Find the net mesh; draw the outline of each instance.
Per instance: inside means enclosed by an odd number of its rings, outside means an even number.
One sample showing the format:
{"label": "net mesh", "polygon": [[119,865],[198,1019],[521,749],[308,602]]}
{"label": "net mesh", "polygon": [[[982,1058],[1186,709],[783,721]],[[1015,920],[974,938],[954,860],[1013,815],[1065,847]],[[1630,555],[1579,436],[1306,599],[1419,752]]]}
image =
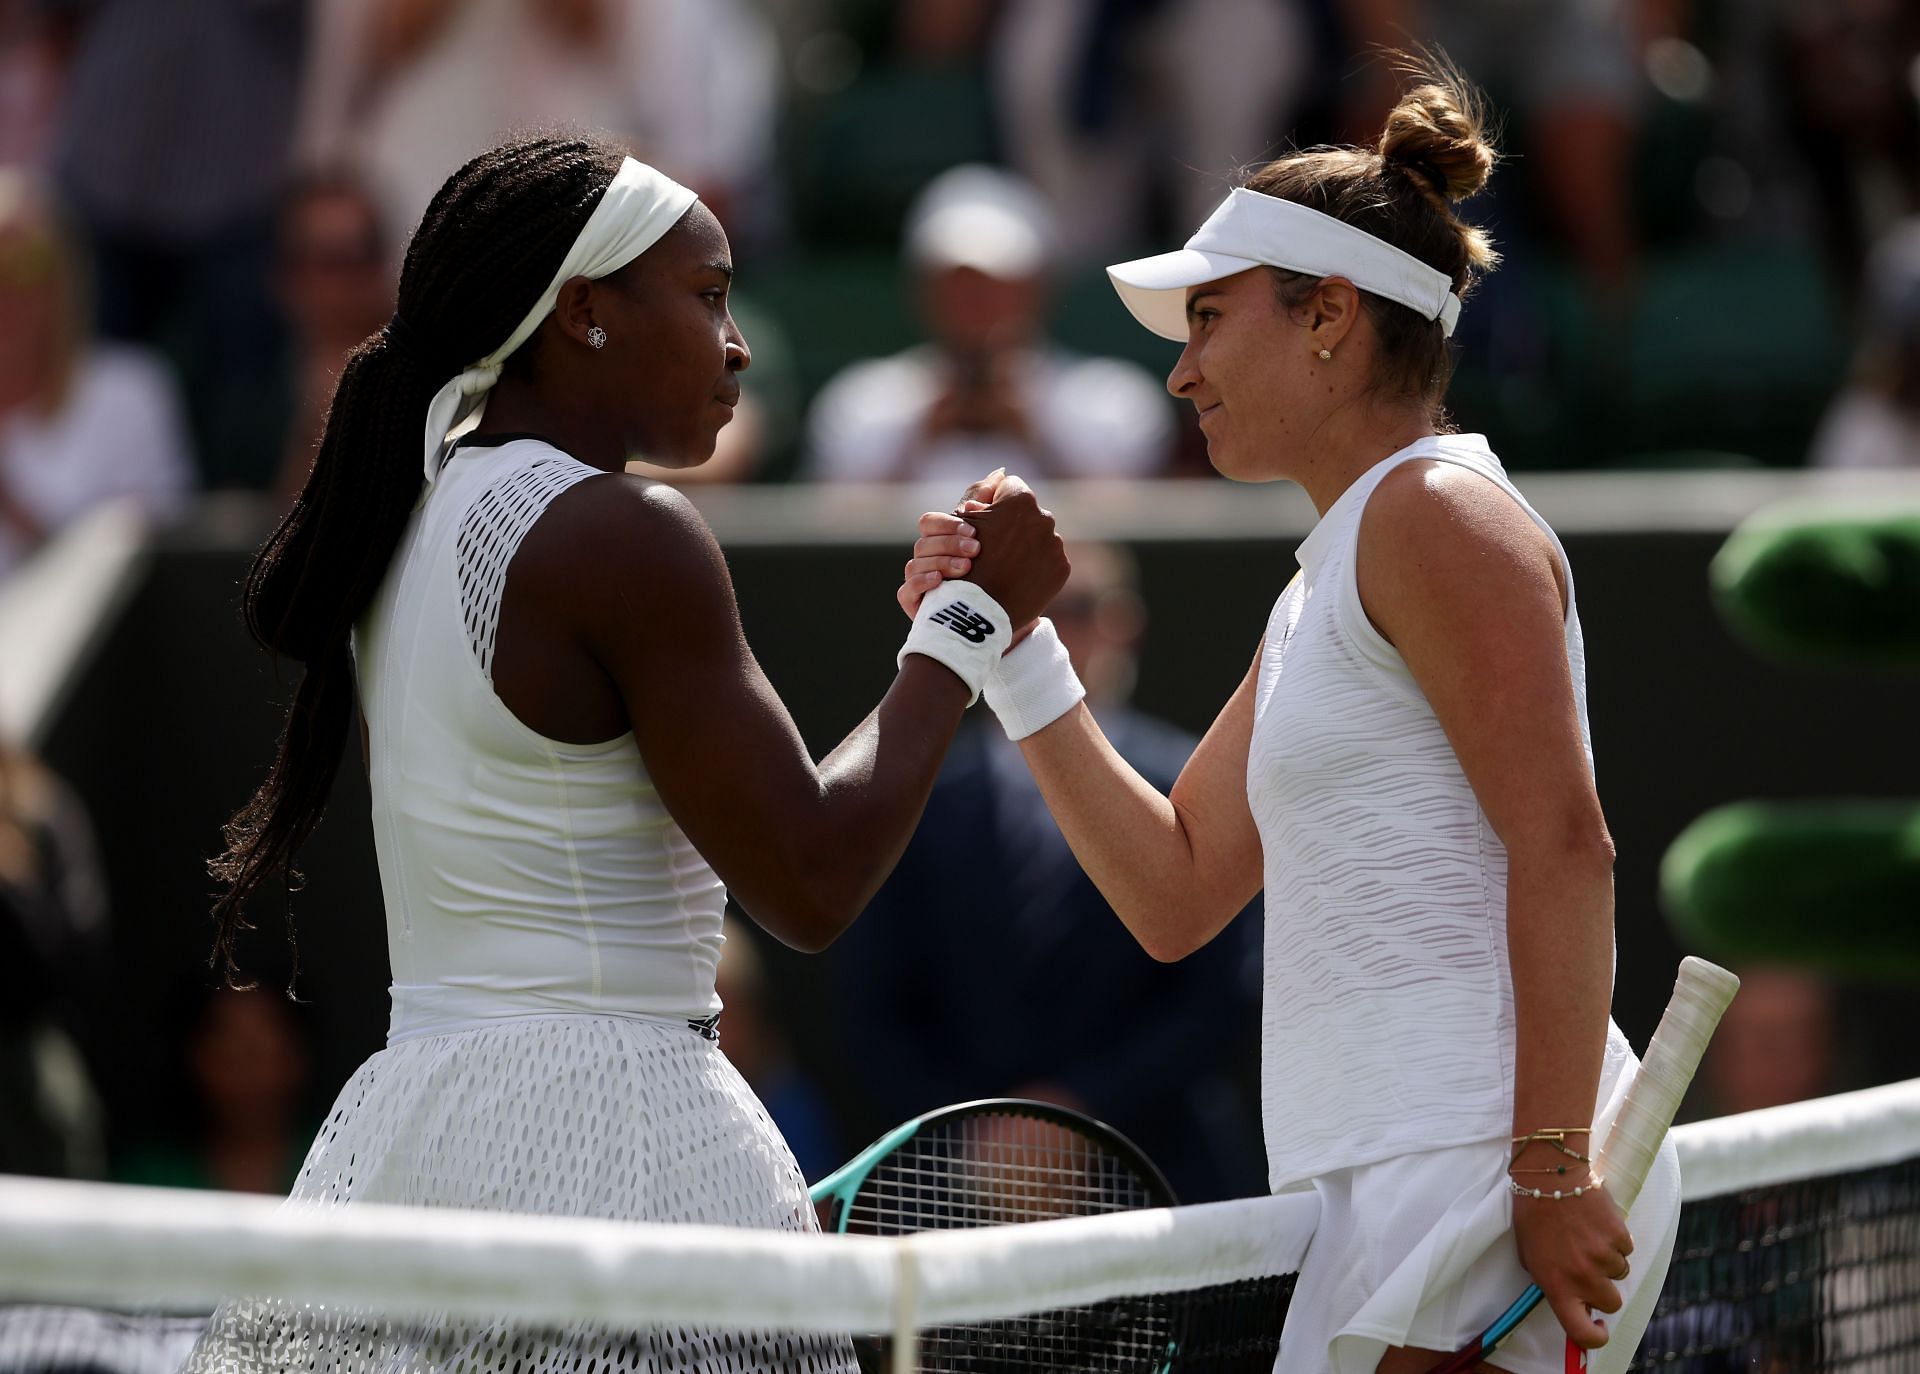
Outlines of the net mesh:
{"label": "net mesh", "polygon": [[[889,1368],[888,1332],[908,1332],[914,1368],[937,1370],[1255,1371],[1271,1368],[1288,1295],[1316,1218],[1303,1195],[924,1234],[828,1237],[361,1207],[299,1215],[267,1201],[0,1179],[0,1374],[175,1374],[215,1299],[238,1291],[283,1294],[324,1309],[367,1308],[405,1339],[382,1354],[381,1369],[596,1372],[597,1360],[576,1338],[584,1328],[636,1355],[634,1368],[780,1368],[777,1356],[734,1340],[723,1367],[674,1334],[699,1329],[845,1334],[862,1369]],[[1920,1082],[1678,1129],[1686,1201],[1668,1280],[1632,1368],[1644,1371],[1891,1374],[1920,1369]],[[279,1352],[277,1368],[335,1368],[305,1351]],[[486,1338],[468,1351],[447,1334],[478,1331]]]}
{"label": "net mesh", "polygon": [[1920,1161],[1909,1159],[1889,1165],[1756,1188],[1685,1204],[1668,1279],[1633,1368],[1684,1374],[1718,1374],[1722,1371],[1855,1371],[1859,1374],[1920,1370]]}

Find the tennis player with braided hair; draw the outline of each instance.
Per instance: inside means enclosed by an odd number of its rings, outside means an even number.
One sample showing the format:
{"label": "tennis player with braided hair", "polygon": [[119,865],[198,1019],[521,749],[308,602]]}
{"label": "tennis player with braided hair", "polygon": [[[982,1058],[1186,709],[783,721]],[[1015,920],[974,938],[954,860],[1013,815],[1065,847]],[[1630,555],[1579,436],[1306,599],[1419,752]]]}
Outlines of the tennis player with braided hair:
{"label": "tennis player with braided hair", "polygon": [[[1272,1187],[1317,1190],[1323,1209],[1283,1337],[1280,1371],[1422,1371],[1474,1339],[1533,1278],[1548,1298],[1484,1368],[1561,1374],[1570,1337],[1600,1371],[1624,1369],[1652,1311],[1677,1225],[1678,1175],[1670,1145],[1625,1221],[1587,1166],[1636,1061],[1609,1014],[1613,962],[1612,847],[1595,788],[1585,711],[1584,652],[1570,568],[1558,540],[1509,481],[1484,437],[1449,432],[1442,405],[1451,367],[1447,339],[1475,277],[1496,264],[1488,239],[1453,209],[1485,183],[1494,162],[1476,93],[1444,63],[1423,61],[1377,147],[1307,150],[1260,167],[1179,251],[1110,268],[1119,295],[1148,329],[1185,343],[1168,387],[1196,407],[1214,466],[1234,480],[1299,482],[1320,512],[1249,669],[1167,798],[1140,780],[1105,742],[1045,620],[996,669],[985,694],[1025,756],[1076,855],[1150,954],[1176,960],[1204,944],[1264,885],[1263,1109]],[[964,556],[952,515],[927,515],[900,596],[908,610]]]}
{"label": "tennis player with braided hair", "polygon": [[[244,902],[311,832],[360,708],[394,979],[389,1043],[351,1078],[305,1162],[292,1196],[301,1203],[384,1202],[797,1229],[815,1226],[803,1179],[764,1111],[715,1045],[715,976],[727,890],[769,932],[802,949],[826,946],[860,911],[904,848],[962,715],[1017,624],[1035,617],[1066,578],[1063,547],[1030,494],[1003,501],[977,523],[995,535],[971,582],[943,586],[907,637],[896,678],[872,715],[817,766],[744,641],[726,568],[712,535],[681,495],[623,471],[629,457],[680,467],[709,458],[751,357],[729,313],[730,249],[718,222],[685,187],[593,140],[535,137],[488,151],[452,174],[407,249],[393,321],[349,356],[307,486],[252,565],[244,596],[248,624],[265,645],[306,665],[271,774],[229,826],[217,925],[229,968]],[[677,1332],[622,1340],[582,1333],[503,1353],[498,1333],[464,1357],[435,1332],[439,1367],[724,1371],[850,1369],[847,1344],[821,1337]],[[353,1314],[238,1301],[222,1308],[194,1356],[193,1370],[424,1368],[405,1331]]]}

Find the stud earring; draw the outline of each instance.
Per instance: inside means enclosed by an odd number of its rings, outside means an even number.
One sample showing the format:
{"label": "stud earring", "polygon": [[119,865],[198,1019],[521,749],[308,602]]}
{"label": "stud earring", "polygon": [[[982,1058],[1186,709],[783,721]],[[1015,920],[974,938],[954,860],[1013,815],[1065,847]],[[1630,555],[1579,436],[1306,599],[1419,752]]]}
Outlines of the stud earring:
{"label": "stud earring", "polygon": [[1324,361],[1331,360],[1333,355],[1330,350],[1323,348],[1318,352],[1318,357]]}
{"label": "stud earring", "polygon": [[591,347],[597,350],[604,348],[608,340],[606,332],[600,327],[596,325],[589,328],[586,337]]}

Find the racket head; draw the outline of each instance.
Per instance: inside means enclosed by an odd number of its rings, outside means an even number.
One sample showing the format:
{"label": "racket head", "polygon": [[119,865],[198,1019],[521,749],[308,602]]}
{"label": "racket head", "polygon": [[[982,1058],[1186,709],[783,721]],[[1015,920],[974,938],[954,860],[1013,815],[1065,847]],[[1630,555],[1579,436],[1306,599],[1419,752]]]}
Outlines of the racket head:
{"label": "racket head", "polygon": [[[932,1230],[964,1229],[1176,1205],[1175,1194],[1158,1169],[1123,1133],[1081,1112],[1034,1100],[994,1097],[945,1107],[899,1125],[811,1190],[826,1229],[840,1233],[885,1236]],[[1117,1374],[1168,1374],[1198,1321],[1222,1330],[1277,1328],[1285,1308],[1231,1292],[1200,1306],[1191,1294],[1127,1299],[951,1326],[923,1328],[918,1334],[915,1368],[925,1374],[1075,1370]],[[885,1369],[891,1359],[889,1340],[861,1338],[854,1345],[863,1372]],[[1274,1357],[1271,1344],[1235,1374],[1265,1374]]]}
{"label": "racket head", "polygon": [[811,1190],[825,1229],[844,1234],[895,1235],[928,1230],[961,1229],[1176,1205],[1175,1195],[1159,1170],[1132,1141],[1110,1126],[1074,1109],[1028,1099],[990,1098],[947,1106],[900,1124]]}

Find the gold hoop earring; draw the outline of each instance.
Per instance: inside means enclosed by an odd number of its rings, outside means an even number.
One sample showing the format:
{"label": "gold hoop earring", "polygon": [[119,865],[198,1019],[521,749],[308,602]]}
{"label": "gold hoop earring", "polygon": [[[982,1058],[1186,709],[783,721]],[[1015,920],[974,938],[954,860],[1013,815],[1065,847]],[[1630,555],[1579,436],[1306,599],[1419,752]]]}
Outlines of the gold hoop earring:
{"label": "gold hoop earring", "polygon": [[1318,352],[1318,357],[1323,361],[1331,360],[1333,355],[1330,350],[1323,348]]}

